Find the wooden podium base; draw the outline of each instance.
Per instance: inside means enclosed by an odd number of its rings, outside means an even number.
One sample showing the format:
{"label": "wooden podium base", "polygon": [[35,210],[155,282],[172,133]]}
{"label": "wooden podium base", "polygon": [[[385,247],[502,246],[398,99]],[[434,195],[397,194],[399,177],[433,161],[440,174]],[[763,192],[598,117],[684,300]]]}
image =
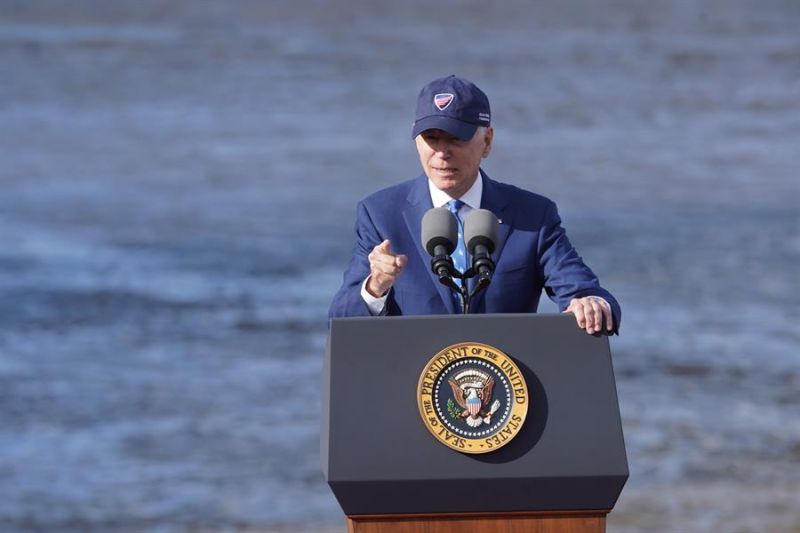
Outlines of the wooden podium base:
{"label": "wooden podium base", "polygon": [[607,511],[574,511],[569,512],[502,513],[490,514],[448,514],[426,515],[361,515],[347,516],[348,533],[539,533],[605,533]]}

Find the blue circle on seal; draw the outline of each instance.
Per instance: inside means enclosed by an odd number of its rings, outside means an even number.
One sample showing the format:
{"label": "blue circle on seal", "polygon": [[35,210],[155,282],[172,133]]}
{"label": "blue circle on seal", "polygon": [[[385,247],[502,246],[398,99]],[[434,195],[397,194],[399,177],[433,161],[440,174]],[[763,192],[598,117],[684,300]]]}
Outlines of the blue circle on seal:
{"label": "blue circle on seal", "polygon": [[491,437],[502,429],[511,415],[514,398],[514,391],[505,373],[495,364],[482,358],[468,357],[454,361],[441,370],[433,388],[434,405],[439,419],[453,434],[469,439],[478,439]]}

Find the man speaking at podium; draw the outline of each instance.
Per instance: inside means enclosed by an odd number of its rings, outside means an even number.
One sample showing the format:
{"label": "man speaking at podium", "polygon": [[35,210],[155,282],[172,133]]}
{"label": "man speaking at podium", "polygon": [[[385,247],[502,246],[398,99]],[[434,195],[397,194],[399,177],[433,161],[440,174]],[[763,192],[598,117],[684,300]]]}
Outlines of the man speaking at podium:
{"label": "man speaking at podium", "polygon": [[451,257],[459,272],[467,266],[461,225],[472,210],[487,209],[500,221],[492,257],[495,268],[489,288],[475,297],[469,308],[472,313],[517,313],[536,312],[543,288],[563,312],[573,313],[579,326],[588,333],[617,332],[621,316],[620,307],[612,295],[600,286],[597,278],[573,248],[564,231],[554,202],[540,195],[491,179],[480,167],[481,159],[488,157],[492,148],[493,132],[488,97],[470,81],[452,75],[431,81],[419,94],[412,133],[424,173],[416,178],[374,193],[358,204],[356,226],[356,245],[341,287],[334,298],[329,311],[329,317],[384,315],[421,315],[462,313],[461,304],[455,292],[442,284],[431,268],[431,258],[421,237],[422,218],[429,209],[446,206],[458,220],[459,242]]}

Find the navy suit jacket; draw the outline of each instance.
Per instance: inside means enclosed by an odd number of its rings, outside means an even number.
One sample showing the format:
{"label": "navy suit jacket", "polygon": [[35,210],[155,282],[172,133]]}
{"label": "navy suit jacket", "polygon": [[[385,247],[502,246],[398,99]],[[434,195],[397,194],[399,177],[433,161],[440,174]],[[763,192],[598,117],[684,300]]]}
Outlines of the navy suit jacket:
{"label": "navy suit jacket", "polygon": [[[565,310],[572,298],[594,295],[604,297],[612,307],[615,329],[620,325],[621,313],[619,305],[611,294],[600,286],[596,276],[584,263],[570,243],[562,227],[555,203],[544,197],[514,186],[494,181],[481,171],[483,178],[482,208],[492,211],[500,221],[499,238],[492,256],[496,267],[490,286],[470,303],[473,313],[513,313],[536,312],[543,288],[560,309]],[[370,316],[370,311],[361,295],[361,286],[370,273],[368,255],[374,247],[385,239],[391,239],[391,252],[408,255],[408,263],[393,285],[386,302],[388,315],[414,315],[453,314],[457,312],[449,289],[440,283],[430,267],[431,258],[421,241],[421,220],[426,211],[432,208],[427,177],[423,174],[414,179],[382,190],[366,198],[358,204],[355,228],[356,241],[350,265],[345,272],[343,283],[333,300],[329,312],[329,317]]]}

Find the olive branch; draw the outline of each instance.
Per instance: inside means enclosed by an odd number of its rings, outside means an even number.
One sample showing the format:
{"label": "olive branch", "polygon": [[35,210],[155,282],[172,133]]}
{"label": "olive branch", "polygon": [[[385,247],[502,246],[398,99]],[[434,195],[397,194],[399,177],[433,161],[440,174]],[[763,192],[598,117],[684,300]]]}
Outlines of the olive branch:
{"label": "olive branch", "polygon": [[446,407],[447,407],[448,414],[451,418],[455,419],[459,419],[461,416],[461,410],[457,407],[455,403],[452,399],[448,399]]}

